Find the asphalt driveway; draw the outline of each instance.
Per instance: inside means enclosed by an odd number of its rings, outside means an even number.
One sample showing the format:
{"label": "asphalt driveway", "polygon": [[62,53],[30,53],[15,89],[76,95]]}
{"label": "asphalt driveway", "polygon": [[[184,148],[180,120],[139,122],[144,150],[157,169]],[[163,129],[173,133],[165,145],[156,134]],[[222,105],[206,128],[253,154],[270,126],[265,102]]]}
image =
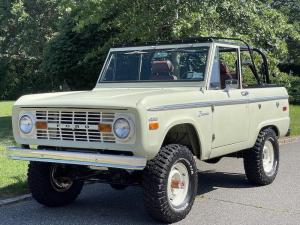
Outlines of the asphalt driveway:
{"label": "asphalt driveway", "polygon": [[[230,158],[222,159],[217,165],[212,165],[201,163],[201,172],[199,172],[199,188],[198,195],[192,210],[186,219],[177,224],[220,224],[224,225],[241,224],[264,224],[268,225],[273,224],[291,224],[296,225],[300,224],[300,142],[281,146],[280,171],[274,183],[268,186],[262,187],[255,187],[250,185],[247,181],[244,174],[242,160]],[[62,224],[66,225],[85,224],[158,224],[146,214],[143,206],[142,193],[141,189],[134,187],[129,188],[124,191],[116,191],[112,189],[107,185],[101,184],[96,184],[92,185],[87,185],[78,199],[75,203],[69,206],[61,208],[47,208],[38,204],[34,201],[30,200],[6,206],[0,207],[0,224],[10,225],[23,224]]]}

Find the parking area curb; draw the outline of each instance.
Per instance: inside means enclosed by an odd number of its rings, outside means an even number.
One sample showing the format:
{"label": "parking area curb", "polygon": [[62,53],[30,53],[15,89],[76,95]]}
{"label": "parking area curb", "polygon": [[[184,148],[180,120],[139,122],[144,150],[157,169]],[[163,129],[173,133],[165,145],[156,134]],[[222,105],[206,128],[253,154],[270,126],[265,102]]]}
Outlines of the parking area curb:
{"label": "parking area curb", "polygon": [[289,144],[293,143],[300,142],[300,136],[294,136],[292,137],[286,137],[279,139],[279,143],[280,145]]}
{"label": "parking area curb", "polygon": [[5,199],[1,200],[0,201],[0,207],[3,206],[9,205],[12,204],[26,200],[31,199],[32,195],[31,197],[31,194],[26,194],[24,195],[23,195],[15,197]]}

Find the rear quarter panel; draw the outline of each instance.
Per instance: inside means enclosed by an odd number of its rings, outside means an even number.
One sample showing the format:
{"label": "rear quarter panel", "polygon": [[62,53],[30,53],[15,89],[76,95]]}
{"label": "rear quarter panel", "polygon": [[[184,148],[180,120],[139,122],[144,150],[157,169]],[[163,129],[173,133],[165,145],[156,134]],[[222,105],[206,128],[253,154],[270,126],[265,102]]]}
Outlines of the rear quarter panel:
{"label": "rear quarter panel", "polygon": [[[252,147],[255,143],[257,136],[261,129],[267,126],[275,126],[278,130],[280,138],[281,137],[286,135],[288,131],[290,122],[289,113],[288,93],[285,88],[281,87],[271,87],[269,88],[259,88],[247,89],[249,92],[249,112],[250,128],[249,147]],[[288,108],[284,112],[284,107]],[[272,98],[274,100],[267,100]]]}

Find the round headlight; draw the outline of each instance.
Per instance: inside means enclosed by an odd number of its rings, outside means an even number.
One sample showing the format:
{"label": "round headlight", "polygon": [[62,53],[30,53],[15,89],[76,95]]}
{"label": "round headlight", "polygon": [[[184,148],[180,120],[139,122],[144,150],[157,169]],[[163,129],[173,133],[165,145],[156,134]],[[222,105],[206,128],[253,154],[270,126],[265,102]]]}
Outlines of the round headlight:
{"label": "round headlight", "polygon": [[33,128],[33,122],[30,116],[26,115],[25,115],[21,117],[19,123],[19,127],[22,133],[23,132],[25,134],[27,134],[31,132]]}
{"label": "round headlight", "polygon": [[123,118],[120,118],[116,120],[113,126],[113,129],[114,133],[117,137],[121,139],[125,139],[129,136],[130,132],[130,125],[128,120]]}

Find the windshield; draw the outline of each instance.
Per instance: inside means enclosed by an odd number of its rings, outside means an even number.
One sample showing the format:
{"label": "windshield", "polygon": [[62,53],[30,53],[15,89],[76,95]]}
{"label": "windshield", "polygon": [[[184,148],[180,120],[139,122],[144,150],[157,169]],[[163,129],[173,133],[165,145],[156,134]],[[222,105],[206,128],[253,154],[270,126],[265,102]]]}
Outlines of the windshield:
{"label": "windshield", "polygon": [[192,48],[179,48],[169,49],[147,50],[125,51],[112,52],[109,57],[100,80],[101,83],[110,82],[128,82],[161,81],[204,81],[206,67],[209,47],[194,47]]}

